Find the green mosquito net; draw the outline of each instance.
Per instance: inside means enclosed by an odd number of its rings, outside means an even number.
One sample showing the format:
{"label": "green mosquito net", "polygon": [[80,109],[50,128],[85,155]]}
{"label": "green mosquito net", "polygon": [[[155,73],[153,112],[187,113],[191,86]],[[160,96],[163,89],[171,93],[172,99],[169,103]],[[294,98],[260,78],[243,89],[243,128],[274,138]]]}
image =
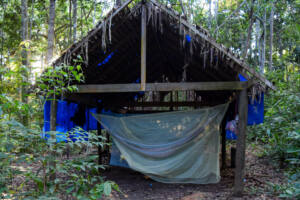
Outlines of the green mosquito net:
{"label": "green mosquito net", "polygon": [[220,129],[220,124],[229,104],[224,104],[213,107],[184,111],[177,111],[154,114],[147,114],[120,116],[114,116],[102,114],[98,115],[94,113],[94,116],[101,124],[104,128],[108,130],[112,137],[114,142],[131,168],[142,173],[159,182],[172,183],[191,183],[198,184],[217,183],[220,179],[219,159]]}

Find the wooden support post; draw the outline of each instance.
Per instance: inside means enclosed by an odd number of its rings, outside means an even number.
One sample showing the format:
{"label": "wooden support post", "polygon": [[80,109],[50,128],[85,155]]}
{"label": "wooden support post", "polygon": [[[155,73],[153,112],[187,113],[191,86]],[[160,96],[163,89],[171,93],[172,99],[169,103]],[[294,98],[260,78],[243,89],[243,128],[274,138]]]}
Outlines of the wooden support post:
{"label": "wooden support post", "polygon": [[247,118],[248,112],[248,102],[247,89],[245,89],[240,92],[239,97],[239,101],[238,110],[239,114],[238,131],[237,141],[236,156],[236,166],[235,170],[234,189],[234,196],[240,196],[243,194],[244,184],[244,173],[245,163],[246,135]]}
{"label": "wooden support post", "polygon": [[170,94],[170,102],[171,106],[170,107],[170,111],[173,111],[174,110],[173,103],[173,91],[171,91]]}
{"label": "wooden support post", "polygon": [[147,24],[146,20],[147,16],[146,11],[147,10],[146,7],[145,2],[142,6],[141,24],[141,90],[144,91],[145,91],[146,87],[146,50],[147,36],[146,38],[147,32]]}
{"label": "wooden support post", "polygon": [[222,169],[225,169],[226,167],[226,129],[225,131],[226,125],[226,116],[225,114],[223,121],[222,119],[221,128],[221,137],[222,141],[221,139],[222,152],[221,157],[222,155]]}
{"label": "wooden support post", "polygon": [[[102,142],[102,141],[99,136],[103,135],[102,134],[101,124],[100,124],[98,120],[97,121],[97,134],[99,138],[98,139],[99,144],[101,142]],[[98,164],[101,165],[102,165],[102,147],[99,145],[98,146]],[[101,112],[101,106],[98,105],[97,108],[97,114],[100,114]]]}

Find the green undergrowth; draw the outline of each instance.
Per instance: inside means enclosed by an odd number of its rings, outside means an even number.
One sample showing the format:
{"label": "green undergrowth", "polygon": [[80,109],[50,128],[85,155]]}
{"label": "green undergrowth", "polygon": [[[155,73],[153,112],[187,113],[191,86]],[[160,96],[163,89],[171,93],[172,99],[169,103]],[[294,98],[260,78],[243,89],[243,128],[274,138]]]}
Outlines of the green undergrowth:
{"label": "green undergrowth", "polygon": [[263,146],[262,155],[260,156],[269,156],[273,161],[274,166],[284,170],[288,180],[288,183],[281,184],[281,185],[270,183],[270,185],[274,193],[277,193],[280,197],[293,198],[300,198],[300,73],[290,73],[288,80],[283,80],[284,73],[279,71],[268,74],[269,78],[274,81],[277,88],[275,91],[270,91],[265,100],[265,116],[264,123],[256,126],[250,127],[249,130],[248,139],[253,142],[254,141]]}

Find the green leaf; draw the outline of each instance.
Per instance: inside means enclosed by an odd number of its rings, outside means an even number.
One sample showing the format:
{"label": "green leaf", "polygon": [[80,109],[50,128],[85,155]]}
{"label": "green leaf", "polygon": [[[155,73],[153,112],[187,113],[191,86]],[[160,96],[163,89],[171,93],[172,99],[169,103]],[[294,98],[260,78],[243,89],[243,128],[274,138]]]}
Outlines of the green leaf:
{"label": "green leaf", "polygon": [[70,187],[66,190],[67,193],[70,194],[75,188],[76,187],[72,186]]}
{"label": "green leaf", "polygon": [[107,197],[108,196],[111,194],[112,186],[111,188],[111,183],[109,182],[105,182],[104,185],[104,193]]}

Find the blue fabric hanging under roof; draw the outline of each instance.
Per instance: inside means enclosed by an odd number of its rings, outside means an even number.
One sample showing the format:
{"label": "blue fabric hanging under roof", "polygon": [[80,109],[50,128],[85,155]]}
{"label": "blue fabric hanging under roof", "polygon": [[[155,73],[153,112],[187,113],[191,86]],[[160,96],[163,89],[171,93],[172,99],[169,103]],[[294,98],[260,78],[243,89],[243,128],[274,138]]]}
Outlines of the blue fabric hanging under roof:
{"label": "blue fabric hanging under roof", "polygon": [[[250,96],[248,102],[248,119],[247,124],[248,126],[261,124],[262,123],[264,122],[264,94],[263,92],[260,96],[256,96],[253,102]],[[236,140],[237,138],[236,134],[233,132],[229,130],[226,130],[226,138],[229,140]],[[239,78],[241,82],[247,81],[247,79],[240,74],[239,73]]]}
{"label": "blue fabric hanging under roof", "polygon": [[[247,125],[255,125],[263,123],[264,119],[264,93],[262,93],[261,96],[256,96],[253,102],[251,98],[249,98],[248,109],[248,120]],[[247,81],[247,79],[240,74],[239,73],[239,78],[241,82]]]}
{"label": "blue fabric hanging under roof", "polygon": [[[93,130],[97,130],[97,120],[96,120],[92,117],[91,113],[96,113],[96,108],[89,108],[85,106],[82,108],[80,108],[80,105],[76,103],[61,100],[57,102],[57,112],[56,131],[60,132],[61,133],[57,133],[57,142],[66,141],[66,133],[76,127],[79,126],[85,130],[88,131]],[[45,105],[44,106],[44,125],[43,129],[44,133],[51,130],[50,129],[50,119],[51,105],[51,101],[46,101]],[[73,137],[72,138],[73,141],[77,140],[76,139],[80,134]],[[78,115],[79,116],[83,117],[83,119],[78,119]],[[48,134],[45,134],[44,137],[48,138]]]}

